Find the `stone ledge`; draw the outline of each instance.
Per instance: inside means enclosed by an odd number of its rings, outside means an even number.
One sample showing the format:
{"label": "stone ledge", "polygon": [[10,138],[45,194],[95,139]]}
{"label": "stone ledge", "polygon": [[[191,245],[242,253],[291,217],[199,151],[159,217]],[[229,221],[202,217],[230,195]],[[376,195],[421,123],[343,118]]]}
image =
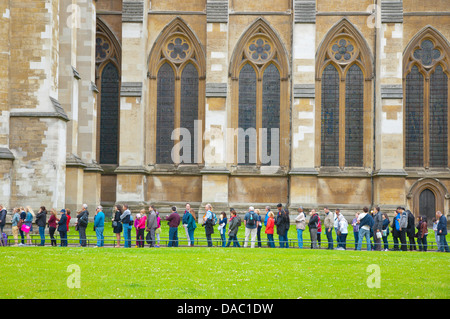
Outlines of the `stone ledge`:
{"label": "stone ledge", "polygon": [[5,148],[4,147],[0,148],[0,160],[4,159],[7,160],[14,160],[15,158],[13,154],[9,148]]}

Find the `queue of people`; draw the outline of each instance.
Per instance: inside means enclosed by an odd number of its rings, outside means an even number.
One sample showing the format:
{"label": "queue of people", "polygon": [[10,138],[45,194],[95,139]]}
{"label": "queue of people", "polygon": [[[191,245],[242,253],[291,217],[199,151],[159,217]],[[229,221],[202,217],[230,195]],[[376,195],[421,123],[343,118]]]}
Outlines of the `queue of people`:
{"label": "queue of people", "polygon": [[[391,222],[387,214],[381,212],[379,206],[369,213],[368,207],[364,207],[361,212],[357,212],[350,224],[338,208],[332,212],[325,206],[323,210],[322,219],[314,208],[309,211],[309,221],[302,207],[298,207],[298,214],[294,219],[298,248],[304,248],[303,234],[308,225],[310,237],[311,249],[322,248],[321,234],[323,229],[326,236],[327,249],[347,250],[348,229],[353,229],[355,250],[362,250],[364,241],[366,250],[385,251],[391,250],[400,251],[415,250],[428,251],[428,225],[426,216],[418,216],[416,220],[411,212],[399,206]],[[207,245],[213,247],[212,236],[216,225],[219,232],[222,247],[241,247],[237,235],[242,222],[234,207],[230,209],[230,219],[223,210],[217,218],[210,203],[205,206],[205,213],[199,221],[193,208],[187,202],[183,215],[179,214],[176,206],[172,206],[170,214],[165,217],[169,227],[168,247],[179,247],[178,230],[181,223],[187,237],[187,246],[191,247],[195,245],[195,232],[198,221],[204,227]],[[123,247],[131,249],[132,235],[132,228],[135,227],[135,248],[144,248],[146,243],[151,247],[160,247],[161,219],[158,212],[152,204],[147,211],[143,208],[134,218],[127,204],[116,204],[114,208],[111,227],[116,237],[115,247],[119,248],[123,236]],[[14,208],[11,224],[14,241],[14,246],[32,245],[30,234],[33,229],[33,219],[39,228],[40,242],[39,246],[45,246],[45,227],[49,228],[51,246],[58,246],[54,235],[57,230],[60,235],[60,246],[67,246],[67,235],[71,218],[70,209],[61,209],[59,218],[55,209],[51,209],[49,214],[43,205],[36,215],[30,207]],[[265,227],[267,247],[275,248],[274,234],[278,235],[279,248],[289,248],[288,234],[291,224],[289,210],[278,203],[276,213],[272,212],[270,206],[266,206],[263,218],[260,210],[250,206],[243,219],[245,237],[242,247],[262,247],[261,229]],[[439,210],[432,222],[438,251],[450,252],[446,239],[447,231],[447,219]],[[81,210],[77,212],[75,228],[79,235],[79,246],[87,247],[86,229],[89,223],[89,213],[87,204],[83,204]],[[95,247],[104,247],[105,216],[102,206],[98,205],[94,217],[94,227],[97,241]],[[0,204],[0,229],[2,236],[6,217],[6,209]],[[393,248],[389,250],[388,235],[392,234]],[[19,244],[19,233],[22,239]],[[47,214],[51,215],[47,221]],[[336,249],[334,243],[336,237]]]}

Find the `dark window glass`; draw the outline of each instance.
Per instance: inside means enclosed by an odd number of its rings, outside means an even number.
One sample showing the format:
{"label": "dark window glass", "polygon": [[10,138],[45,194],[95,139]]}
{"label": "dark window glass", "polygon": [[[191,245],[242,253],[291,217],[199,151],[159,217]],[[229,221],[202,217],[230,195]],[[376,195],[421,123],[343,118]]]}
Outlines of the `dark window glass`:
{"label": "dark window glass", "polygon": [[363,167],[363,133],[364,89],[364,81],[363,74],[359,66],[355,64],[350,67],[346,75],[345,108],[345,158],[345,166],[350,167]]}
{"label": "dark window glass", "polygon": [[335,67],[330,63],[324,70],[322,75],[321,88],[321,166],[339,166],[339,74]]}
{"label": "dark window glass", "polygon": [[158,71],[157,80],[157,114],[156,133],[156,163],[161,164],[169,164],[173,163],[171,156],[171,152],[174,144],[171,138],[172,131],[174,130],[174,112],[175,90],[175,80],[174,71],[168,63],[164,63]]}
{"label": "dark window glass", "polygon": [[[184,69],[182,73],[181,80],[181,90],[180,113],[180,128],[189,130],[190,136],[190,143],[191,147],[190,152],[190,159],[188,163],[196,163],[196,157],[194,156],[196,153],[194,137],[194,121],[198,120],[198,89],[199,81],[197,69],[195,68],[193,64],[189,63]],[[185,149],[182,150],[186,151]]]}
{"label": "dark window glass", "polygon": [[424,162],[423,161],[423,93],[424,85],[423,76],[418,70],[417,66],[413,66],[411,71],[406,78],[406,118],[405,125],[406,147],[406,167],[422,167]]}
{"label": "dark window glass", "polygon": [[431,75],[430,80],[430,115],[429,130],[430,134],[429,138],[430,160],[430,167],[447,167],[448,163],[448,102],[448,79],[441,66],[439,65]]}
{"label": "dark window glass", "polygon": [[100,154],[99,158],[100,164],[118,164],[118,143],[119,121],[119,74],[117,69],[114,64],[108,63],[103,69],[101,77],[101,90],[100,123]]}
{"label": "dark window glass", "polygon": [[[256,84],[256,75],[255,71],[251,65],[247,63],[241,70],[239,76],[239,116],[238,127],[240,130],[238,137],[238,163],[243,165],[246,164],[256,164]],[[239,152],[239,150],[243,150],[245,156]]]}
{"label": "dark window glass", "polygon": [[[270,64],[264,72],[263,79],[263,84],[262,115],[262,130],[266,129],[267,134],[263,134],[262,139],[262,157],[264,158],[266,154],[270,159],[279,158],[279,154],[272,154],[271,129],[280,129],[280,75],[276,65]],[[261,165],[268,165],[273,164],[271,160],[266,163],[262,161]],[[274,151],[279,150],[278,146]],[[279,144],[279,139],[275,142]]]}

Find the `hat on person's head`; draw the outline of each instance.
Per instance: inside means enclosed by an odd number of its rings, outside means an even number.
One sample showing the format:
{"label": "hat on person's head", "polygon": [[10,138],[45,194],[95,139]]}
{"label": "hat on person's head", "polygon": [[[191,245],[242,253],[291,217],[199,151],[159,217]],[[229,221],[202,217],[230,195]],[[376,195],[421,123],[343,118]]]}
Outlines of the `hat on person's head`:
{"label": "hat on person's head", "polygon": [[60,213],[61,212],[62,213],[66,213],[66,210],[65,209],[61,209]]}
{"label": "hat on person's head", "polygon": [[282,204],[280,202],[278,205],[277,203],[277,207],[282,207]]}

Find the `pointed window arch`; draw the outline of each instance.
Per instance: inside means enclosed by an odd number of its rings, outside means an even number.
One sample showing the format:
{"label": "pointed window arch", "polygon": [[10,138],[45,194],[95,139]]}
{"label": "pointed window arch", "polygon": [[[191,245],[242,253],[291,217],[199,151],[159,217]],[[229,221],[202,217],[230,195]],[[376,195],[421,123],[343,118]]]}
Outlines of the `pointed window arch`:
{"label": "pointed window arch", "polygon": [[100,164],[108,164],[117,165],[119,154],[119,133],[120,129],[119,112],[120,97],[119,97],[121,73],[121,47],[117,38],[108,26],[99,18],[97,18],[96,43],[96,80],[99,91],[98,129],[97,160]]}
{"label": "pointed window arch", "polygon": [[149,139],[154,144],[149,148],[148,158],[153,159],[154,164],[193,164],[202,162],[201,152],[203,148],[202,141],[196,139],[199,131],[203,131],[204,101],[205,79],[205,56],[202,46],[194,33],[181,18],[176,18],[168,24],[157,38],[150,54],[148,62],[150,83],[150,94],[157,97],[156,100],[150,97],[150,107],[158,115],[151,120],[153,124],[150,128]]}
{"label": "pointed window arch", "polygon": [[372,125],[371,99],[372,93],[372,55],[365,40],[355,26],[344,18],[333,27],[324,38],[316,55],[316,88],[319,93],[316,111],[320,113],[316,117],[321,120],[316,127],[316,132],[320,137],[316,154],[316,165],[323,167],[355,167],[359,168],[371,166],[371,147],[366,147],[371,145]]}
{"label": "pointed window arch", "polygon": [[288,103],[289,91],[288,79],[289,67],[287,53],[278,35],[263,18],[259,18],[243,33],[234,50],[230,65],[229,73],[231,78],[233,106],[231,125],[237,133],[237,142],[234,149],[234,157],[236,165],[273,166],[287,166],[289,162],[289,107]]}
{"label": "pointed window arch", "polygon": [[412,39],[405,50],[403,59],[404,73],[405,107],[404,125],[405,129],[405,167],[448,168],[449,164],[450,149],[449,142],[449,131],[448,126],[450,121],[449,106],[449,60],[450,50],[448,41],[436,30],[428,25]]}

